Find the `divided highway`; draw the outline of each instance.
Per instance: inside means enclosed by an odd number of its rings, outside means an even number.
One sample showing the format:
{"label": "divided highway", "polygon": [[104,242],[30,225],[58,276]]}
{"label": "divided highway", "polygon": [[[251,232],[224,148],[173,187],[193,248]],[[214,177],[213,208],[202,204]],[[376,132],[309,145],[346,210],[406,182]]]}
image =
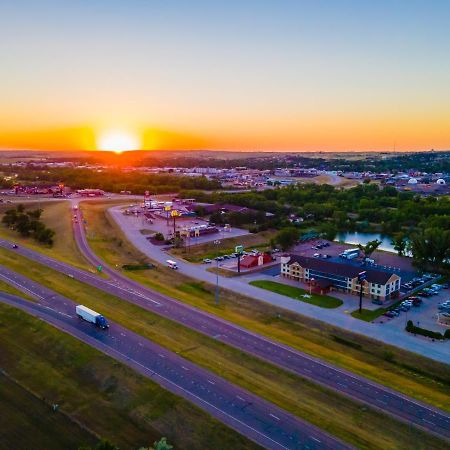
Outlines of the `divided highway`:
{"label": "divided highway", "polygon": [[1,271],[0,278],[27,291],[40,302],[34,303],[10,294],[0,292],[0,302],[20,309],[48,323],[127,365],[172,392],[197,405],[225,424],[264,447],[271,449],[346,449],[351,448],[319,429],[286,412],[280,408],[228,382],[208,371],[163,348],[149,340],[115,323],[110,323],[110,328],[106,332],[76,317],[74,302],[18,274],[0,266]]}
{"label": "divided highway", "polygon": [[[195,330],[283,368],[369,405],[402,420],[406,421],[448,439],[450,438],[450,416],[443,411],[415,400],[379,384],[317,359],[221,319],[213,315],[190,306],[151,290],[129,279],[105,265],[91,250],[86,240],[80,217],[74,229],[76,239],[81,251],[94,266],[103,265],[104,271],[110,278],[108,280],[76,268],[29,249],[21,248],[15,250],[22,255],[125,300],[136,304],[155,313],[180,323]],[[11,243],[0,239],[0,245],[6,248],[11,248]]]}

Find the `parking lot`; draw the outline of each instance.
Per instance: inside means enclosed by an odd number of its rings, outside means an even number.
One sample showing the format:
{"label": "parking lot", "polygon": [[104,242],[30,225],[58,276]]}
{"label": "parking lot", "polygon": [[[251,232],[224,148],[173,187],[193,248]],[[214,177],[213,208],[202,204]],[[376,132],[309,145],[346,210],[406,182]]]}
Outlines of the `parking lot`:
{"label": "parking lot", "polygon": [[439,288],[436,284],[436,289],[431,288],[428,290],[424,289],[416,294],[406,297],[399,306],[394,309],[391,314],[384,315],[375,320],[375,323],[384,323],[385,325],[404,329],[408,320],[412,320],[414,325],[433,331],[437,331],[444,333],[448,326],[438,323],[438,313],[445,311],[439,309],[439,305],[450,300],[450,291],[447,284]]}
{"label": "parking lot", "polygon": [[[165,237],[170,237],[173,235],[174,223],[172,217],[168,220],[164,216],[164,212],[160,213],[152,213],[152,219],[146,218],[139,207],[134,205],[126,208],[127,209],[138,212],[129,215],[125,215],[127,225],[135,229],[140,229],[145,234],[153,234],[158,232],[162,233]],[[217,227],[219,232],[189,238],[187,245],[196,245],[216,240],[241,236],[249,234],[248,230],[234,227],[229,228]],[[195,217],[177,217],[175,221],[175,230],[179,231],[201,225],[208,225],[208,221]]]}

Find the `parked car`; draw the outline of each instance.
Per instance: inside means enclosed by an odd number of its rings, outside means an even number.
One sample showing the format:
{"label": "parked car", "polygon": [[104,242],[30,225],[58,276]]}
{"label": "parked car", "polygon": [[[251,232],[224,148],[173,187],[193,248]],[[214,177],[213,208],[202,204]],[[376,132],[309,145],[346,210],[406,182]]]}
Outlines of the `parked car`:
{"label": "parked car", "polygon": [[386,311],[384,314],[384,316],[392,318],[396,316],[395,315],[392,311]]}
{"label": "parked car", "polygon": [[203,263],[211,263],[212,261],[212,260],[208,258],[204,258],[206,259],[203,259]]}
{"label": "parked car", "polygon": [[442,286],[443,289],[449,289],[449,284],[448,283],[444,283]]}

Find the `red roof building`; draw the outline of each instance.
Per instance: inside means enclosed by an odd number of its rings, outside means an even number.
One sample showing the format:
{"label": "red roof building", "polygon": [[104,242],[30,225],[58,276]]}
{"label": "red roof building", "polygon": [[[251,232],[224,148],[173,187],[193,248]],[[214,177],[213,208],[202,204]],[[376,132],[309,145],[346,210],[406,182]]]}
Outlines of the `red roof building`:
{"label": "red roof building", "polygon": [[240,263],[241,267],[241,268],[248,269],[272,262],[272,258],[269,254],[265,253],[264,254],[256,255],[247,255],[242,258]]}

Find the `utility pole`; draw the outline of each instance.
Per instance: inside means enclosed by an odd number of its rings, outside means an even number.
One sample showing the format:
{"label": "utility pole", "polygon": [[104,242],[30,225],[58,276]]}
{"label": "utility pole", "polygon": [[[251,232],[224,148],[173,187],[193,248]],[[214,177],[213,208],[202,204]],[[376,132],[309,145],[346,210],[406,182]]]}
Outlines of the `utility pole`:
{"label": "utility pole", "polygon": [[[219,271],[218,273],[219,265],[219,261],[217,258],[218,254],[216,257],[216,280],[215,299],[215,303],[217,307],[219,304]],[[219,240],[215,240],[213,244],[217,246],[220,245],[221,241]]]}

